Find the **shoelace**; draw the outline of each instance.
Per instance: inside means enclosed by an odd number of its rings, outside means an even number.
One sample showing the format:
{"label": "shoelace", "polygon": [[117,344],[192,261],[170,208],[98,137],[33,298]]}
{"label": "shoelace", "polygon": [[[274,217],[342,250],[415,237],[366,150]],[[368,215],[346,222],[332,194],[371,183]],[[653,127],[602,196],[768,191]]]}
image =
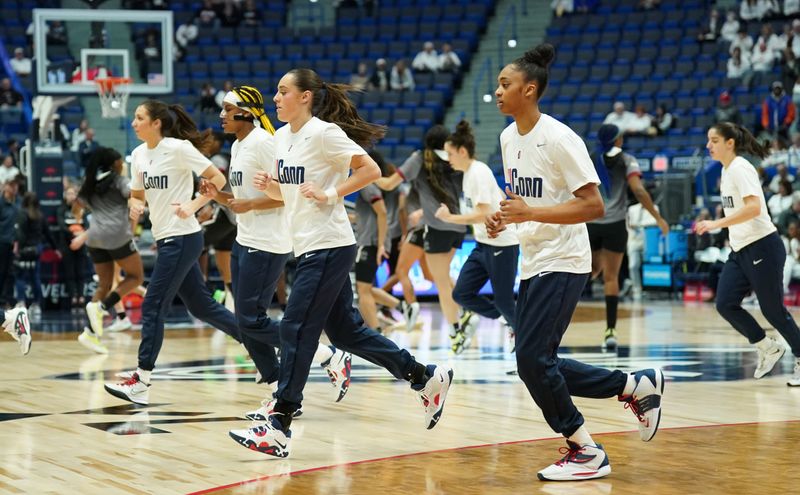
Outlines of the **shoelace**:
{"label": "shoelace", "polygon": [[575,460],[583,447],[572,448],[570,447],[563,447],[559,448],[559,453],[566,455],[560,460],[555,462],[555,465],[560,466],[566,464]]}
{"label": "shoelace", "polygon": [[126,386],[132,386],[139,382],[140,381],[138,375],[139,374],[133,374],[133,375],[123,382],[122,381],[121,385]]}
{"label": "shoelace", "polygon": [[632,400],[627,402],[623,405],[624,409],[629,409],[633,412],[640,422],[643,421],[643,413],[639,405],[639,401]]}

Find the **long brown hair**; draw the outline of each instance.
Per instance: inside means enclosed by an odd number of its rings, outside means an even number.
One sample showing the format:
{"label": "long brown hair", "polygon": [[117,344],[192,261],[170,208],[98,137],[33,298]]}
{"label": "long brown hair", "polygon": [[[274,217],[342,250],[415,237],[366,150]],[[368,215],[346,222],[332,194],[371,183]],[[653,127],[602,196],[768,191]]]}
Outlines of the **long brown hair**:
{"label": "long brown hair", "polygon": [[345,133],[352,140],[363,147],[369,147],[384,137],[386,130],[385,126],[370,123],[361,118],[355,106],[348,96],[347,91],[356,91],[355,87],[346,84],[330,83],[324,82],[316,72],[311,69],[303,68],[289,70],[287,75],[292,74],[294,82],[300,91],[312,91],[312,114],[325,121],[337,124]]}
{"label": "long brown hair", "polygon": [[476,142],[470,124],[465,120],[461,120],[456,126],[456,128],[454,132],[448,136],[447,141],[457,148],[464,147],[466,150],[470,159],[475,157]]}
{"label": "long brown hair", "polygon": [[735,143],[734,148],[736,154],[749,154],[763,159],[767,157],[771,152],[768,146],[759,142],[749,130],[740,125],[729,122],[721,122],[710,126],[726,140],[733,139]]}
{"label": "long brown hair", "polygon": [[35,192],[29,191],[24,194],[21,204],[22,209],[24,209],[29,219],[36,221],[40,220],[44,216],[40,208],[40,203],[38,197]]}
{"label": "long brown hair", "polygon": [[446,205],[453,211],[458,211],[458,199],[447,191],[446,186],[452,179],[452,175],[453,171],[448,162],[440,159],[434,150],[442,150],[447,139],[450,133],[446,127],[442,125],[434,125],[426,134],[424,140],[424,148],[422,152],[423,166],[428,178],[431,189],[437,201]]}
{"label": "long brown hair", "polygon": [[167,104],[158,100],[146,100],[141,104],[147,111],[152,120],[161,120],[161,132],[162,136],[188,140],[203,154],[207,154],[212,145],[213,141],[212,131],[209,129],[200,132],[195,123],[181,105],[175,104]]}

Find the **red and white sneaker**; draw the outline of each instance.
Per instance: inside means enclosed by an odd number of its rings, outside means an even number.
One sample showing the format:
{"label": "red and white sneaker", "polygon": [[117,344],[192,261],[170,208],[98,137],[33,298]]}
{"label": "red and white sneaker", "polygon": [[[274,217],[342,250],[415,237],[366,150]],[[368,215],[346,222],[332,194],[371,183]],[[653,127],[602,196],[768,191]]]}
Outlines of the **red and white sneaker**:
{"label": "red and white sneaker", "polygon": [[143,383],[140,379],[138,373],[133,373],[131,377],[122,382],[111,384],[108,383],[104,385],[105,390],[114,396],[138,404],[147,405],[149,401],[149,390],[150,384]]}
{"label": "red and white sneaker", "polygon": [[425,423],[427,429],[431,429],[436,426],[442,414],[446,397],[453,379],[453,369],[435,365],[427,365],[427,375],[430,377],[424,385],[412,385],[412,389],[418,393],[418,397],[425,409]]}
{"label": "red and white sneaker", "polygon": [[351,378],[351,365],[352,355],[339,349],[335,349],[333,356],[321,365],[328,375],[331,383],[337,389],[335,402],[341,401],[347,393],[349,389]]}
{"label": "red and white sneaker", "polygon": [[607,476],[612,471],[606,454],[601,445],[592,446],[588,445],[581,446],[571,441],[567,440],[568,447],[559,449],[560,453],[565,454],[562,459],[538,472],[538,478],[543,481],[573,481],[593,479]]}
{"label": "red and white sneaker", "polygon": [[5,312],[5,320],[2,324],[4,331],[10,334],[15,340],[19,342],[21,353],[24,355],[28,355],[31,345],[30,324],[27,309],[23,307],[18,307]]}
{"label": "red and white sneaker", "polygon": [[[245,413],[244,417],[247,419],[257,421],[267,421],[269,417],[274,413],[274,408],[277,400],[273,397],[262,400],[261,405],[258,409]],[[292,416],[293,418],[297,418],[303,414],[302,406],[294,412]]]}
{"label": "red and white sneaker", "polygon": [[284,458],[288,456],[290,452],[291,430],[283,431],[280,421],[274,416],[270,416],[265,424],[248,429],[234,430],[229,430],[229,436],[238,443],[246,448],[276,457]]}
{"label": "red and white sneaker", "polygon": [[624,407],[631,410],[638,420],[641,441],[650,441],[655,435],[659,426],[661,415],[661,401],[664,389],[664,379],[663,372],[659,369],[646,369],[638,371],[634,374],[636,385],[633,392],[630,396],[619,396],[618,400],[625,403]]}

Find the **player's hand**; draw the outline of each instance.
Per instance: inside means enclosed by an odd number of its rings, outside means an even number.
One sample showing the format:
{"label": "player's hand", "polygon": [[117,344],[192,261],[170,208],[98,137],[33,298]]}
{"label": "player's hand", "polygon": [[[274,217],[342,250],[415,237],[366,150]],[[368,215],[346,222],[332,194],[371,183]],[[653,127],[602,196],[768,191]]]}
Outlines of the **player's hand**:
{"label": "player's hand", "polygon": [[255,188],[261,191],[265,191],[270,182],[274,180],[272,176],[268,173],[263,171],[259,171],[254,174],[253,180],[253,184]]}
{"label": "player's hand", "polygon": [[231,199],[227,205],[229,209],[235,213],[240,214],[248,212],[252,210],[252,205],[250,200],[246,199]]}
{"label": "player's hand", "polygon": [[134,200],[129,203],[129,215],[132,220],[137,220],[144,212],[145,206],[142,202],[137,200]]}
{"label": "player's hand", "polygon": [[657,225],[661,231],[661,232],[663,236],[667,236],[669,234],[670,228],[669,224],[667,223],[665,219],[661,218],[660,217],[657,221]]}
{"label": "player's hand", "polygon": [[702,235],[711,231],[716,230],[719,228],[716,221],[710,220],[703,220],[695,224],[694,230],[697,235]]}
{"label": "player's hand", "polygon": [[497,238],[502,231],[506,230],[506,226],[502,219],[500,212],[499,211],[485,217],[484,224],[486,228],[488,236],[491,238]]}
{"label": "player's hand", "polygon": [[451,213],[450,212],[449,208],[444,203],[440,203],[439,207],[435,213],[435,217],[439,219],[444,221],[448,221],[448,219]]}
{"label": "player's hand", "polygon": [[531,208],[527,204],[521,197],[515,193],[507,186],[505,191],[508,197],[509,198],[500,202],[500,217],[504,224],[517,223],[525,222],[530,220],[529,216]]}
{"label": "player's hand", "polygon": [[218,195],[219,191],[215,185],[210,181],[204,178],[200,178],[199,189],[200,194],[208,198],[213,199]]}
{"label": "player's hand", "polygon": [[389,258],[388,254],[386,251],[385,246],[382,245],[378,247],[377,252],[377,263],[379,267],[382,264],[383,260]]}
{"label": "player's hand", "polygon": [[173,208],[175,213],[179,218],[184,219],[191,217],[195,213],[191,209],[188,204],[172,203]]}
{"label": "player's hand", "polygon": [[305,182],[299,186],[299,191],[305,198],[314,200],[318,205],[323,205],[327,203],[328,199],[326,195],[317,185],[312,182]]}
{"label": "player's hand", "polygon": [[85,232],[77,236],[72,239],[69,246],[70,250],[75,251],[79,250],[84,244],[88,235]]}

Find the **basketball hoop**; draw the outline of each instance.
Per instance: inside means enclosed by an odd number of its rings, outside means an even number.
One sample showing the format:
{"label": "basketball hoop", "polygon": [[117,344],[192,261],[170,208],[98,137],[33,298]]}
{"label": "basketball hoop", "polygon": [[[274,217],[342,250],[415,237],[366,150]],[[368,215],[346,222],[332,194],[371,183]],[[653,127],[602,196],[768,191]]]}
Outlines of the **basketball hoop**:
{"label": "basketball hoop", "polygon": [[103,118],[117,118],[125,116],[127,104],[130,93],[130,88],[131,78],[121,77],[94,78],[101,106]]}

